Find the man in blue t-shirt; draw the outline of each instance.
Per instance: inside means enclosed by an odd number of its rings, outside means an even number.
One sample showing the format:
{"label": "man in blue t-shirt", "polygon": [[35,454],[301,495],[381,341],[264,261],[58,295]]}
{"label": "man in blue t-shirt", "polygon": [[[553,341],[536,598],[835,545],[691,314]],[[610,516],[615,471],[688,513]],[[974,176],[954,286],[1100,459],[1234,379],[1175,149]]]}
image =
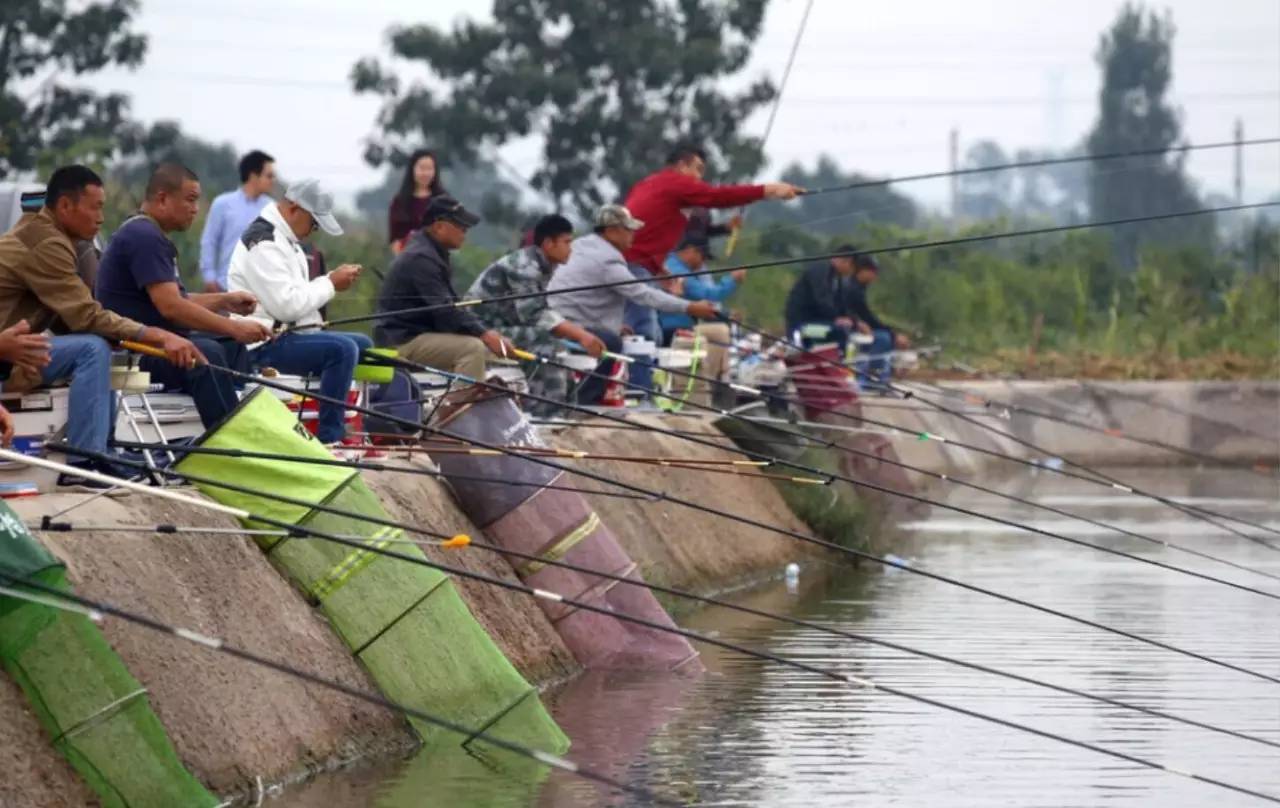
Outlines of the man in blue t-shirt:
{"label": "man in blue t-shirt", "polygon": [[[248,314],[254,310],[257,300],[245,291],[188,295],[179,277],[176,247],[166,233],[187,230],[195,219],[201,190],[195,173],[180,165],[168,162],[157,167],[149,179],[140,213],[126,221],[116,232],[101,259],[96,286],[97,298],[104,307],[145,324],[187,335],[213,366],[247,368],[244,345],[270,339],[270,330],[259,322],[227,318],[226,313]],[[238,400],[232,377],[205,365],[183,368],[158,358],[144,357],[139,364],[155,381],[192,395],[206,429],[215,425],[234,408]]]}

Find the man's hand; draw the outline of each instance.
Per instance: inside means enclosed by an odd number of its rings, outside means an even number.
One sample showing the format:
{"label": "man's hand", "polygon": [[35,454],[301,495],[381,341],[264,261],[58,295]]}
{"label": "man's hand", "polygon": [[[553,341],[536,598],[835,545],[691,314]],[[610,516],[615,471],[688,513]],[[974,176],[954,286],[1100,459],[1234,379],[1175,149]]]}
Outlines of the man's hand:
{"label": "man's hand", "polygon": [[765,199],[790,200],[804,193],[804,189],[786,182],[765,183],[764,190]]}
{"label": "man's hand", "polygon": [[5,447],[9,447],[15,432],[15,424],[11,413],[2,405],[0,405],[0,442]]}
{"label": "man's hand", "polygon": [[900,333],[895,333],[894,338],[894,345],[899,350],[905,350],[910,348],[912,344],[911,340],[907,335]]}
{"label": "man's hand", "polygon": [[29,322],[22,320],[12,326],[0,332],[0,360],[8,361],[17,367],[25,368],[37,375],[50,363],[50,341],[44,334],[32,334]]}
{"label": "man's hand", "polygon": [[587,352],[592,357],[598,359],[605,353],[606,347],[603,341],[593,333],[584,330],[583,334],[576,340]]}
{"label": "man's hand", "polygon": [[686,313],[691,317],[698,319],[711,320],[717,319],[719,315],[719,308],[713,301],[700,300],[690,302],[686,309]]}
{"label": "man's hand", "polygon": [[243,315],[251,314],[256,309],[258,301],[255,296],[246,291],[234,291],[223,294],[219,308],[223,311]]}
{"label": "man's hand", "polygon": [[862,321],[857,321],[856,327],[859,333],[870,336],[873,336],[873,330],[870,325]]}
{"label": "man's hand", "polygon": [[841,316],[834,319],[834,325],[836,327],[847,331],[854,329],[855,322],[852,317]]}
{"label": "man's hand", "polygon": [[243,319],[245,320],[234,320],[229,323],[230,336],[240,344],[249,344],[271,340],[273,335],[270,329],[263,323],[253,320]]}
{"label": "man's hand", "polygon": [[498,332],[494,330],[488,330],[479,337],[491,353],[500,357],[507,358],[511,357],[516,347],[508,340]]}
{"label": "man's hand", "polygon": [[736,283],[740,284],[744,282],[747,276],[747,269],[737,269],[728,274],[734,281]]}
{"label": "man's hand", "polygon": [[161,329],[151,329],[158,334],[158,346],[164,351],[169,362],[179,367],[190,369],[199,364],[207,364],[207,360],[197,347],[190,340]]}
{"label": "man's hand", "polygon": [[727,226],[732,230],[736,230],[740,229],[743,223],[743,217],[741,213],[734,214],[728,221]]}
{"label": "man's hand", "polygon": [[357,280],[362,270],[362,266],[355,264],[345,264],[328,273],[328,277],[337,291],[345,291],[351,287]]}

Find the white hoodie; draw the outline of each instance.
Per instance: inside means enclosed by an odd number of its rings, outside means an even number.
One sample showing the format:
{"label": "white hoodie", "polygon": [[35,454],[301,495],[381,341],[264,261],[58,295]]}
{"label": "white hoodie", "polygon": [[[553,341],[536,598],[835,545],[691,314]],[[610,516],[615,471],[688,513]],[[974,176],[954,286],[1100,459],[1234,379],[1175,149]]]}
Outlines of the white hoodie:
{"label": "white hoodie", "polygon": [[279,213],[278,205],[270,203],[246,229],[236,244],[229,264],[228,285],[230,291],[247,291],[256,297],[259,305],[247,318],[261,322],[270,328],[283,324],[318,325],[323,321],[319,310],[335,296],[336,290],[327,276],[309,280],[308,261],[297,238]]}

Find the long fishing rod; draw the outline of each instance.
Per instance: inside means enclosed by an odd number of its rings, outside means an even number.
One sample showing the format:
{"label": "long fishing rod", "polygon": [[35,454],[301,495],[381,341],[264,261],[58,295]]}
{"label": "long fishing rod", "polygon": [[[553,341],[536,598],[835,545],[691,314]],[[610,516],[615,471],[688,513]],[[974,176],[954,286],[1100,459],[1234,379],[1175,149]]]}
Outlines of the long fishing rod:
{"label": "long fishing rod", "polygon": [[[1043,456],[1052,456],[1052,452],[1038,445],[927,398],[884,381],[856,368],[851,369],[838,361],[807,351],[789,340],[776,336],[736,319],[724,318],[748,331],[758,334],[763,338],[805,353],[822,362],[865,377],[907,398],[912,398],[925,403],[940,411],[1013,441]],[[1095,482],[1103,481],[1113,489],[1149,498],[1241,537],[1272,549],[1278,549],[1273,545],[1216,521],[1212,517],[1234,521],[1265,532],[1280,533],[1280,530],[1202,508],[1183,505],[1167,497],[1135,488],[1110,475],[1076,462],[1064,459],[1064,463],[1095,477]],[[1063,469],[1040,466],[1054,473],[1061,473]],[[929,435],[937,441],[941,436]]]}
{"label": "long fishing rod", "polygon": [[[773,102],[759,146],[759,154],[762,164],[765,156],[764,151],[774,126],[791,72],[813,8],[814,0],[807,0],[805,7],[784,68],[777,94]],[[739,208],[737,227],[733,227],[725,248],[725,258],[732,256],[745,223],[747,212],[746,205]]]}
{"label": "long fishing rod", "polygon": [[567,758],[501,738],[481,729],[470,727],[414,707],[407,706],[376,693],[360,689],[280,661],[270,659],[232,644],[224,639],[143,615],[98,599],[91,599],[33,580],[17,578],[0,568],[0,595],[10,597],[80,615],[100,624],[107,615],[241,660],[394,712],[412,717],[470,739],[479,739],[493,746],[584,779],[605,785],[640,797],[654,804],[680,806],[684,803],[661,797],[642,787],[628,784],[580,765]]}
{"label": "long fishing rod", "polygon": [[[615,479],[586,470],[569,467],[550,459],[503,452],[528,462],[571,473],[708,514],[777,534],[787,536],[845,555],[887,567],[900,568],[912,574],[928,578],[1110,633],[1280,685],[1280,678],[1184,649],[1162,641],[1110,626],[1082,617],[930,571],[902,565],[868,552],[848,547],[788,528],[764,522],[732,512]],[[207,367],[221,373],[323,403],[343,406],[366,415],[376,415],[389,422],[429,432],[463,439],[483,448],[502,449],[493,444],[385,413],[378,413],[342,400],[283,384],[273,380],[206,362]],[[66,447],[67,451],[101,460],[122,463],[122,459],[90,452],[81,448]],[[122,347],[154,356],[158,349],[137,343],[123,342]],[[857,485],[887,491],[881,487],[845,478]],[[469,380],[492,389],[509,392],[497,385]],[[391,361],[417,367],[427,367],[397,359]],[[977,515],[965,509],[955,507],[958,512]],[[826,471],[816,470],[818,474],[829,475]],[[437,369],[431,369],[435,372],[451,375]],[[724,448],[716,444],[707,444],[717,448]],[[390,357],[378,357],[384,362]],[[6,450],[0,450],[1,457]],[[225,487],[226,483],[216,482]],[[696,442],[694,438],[684,438]]]}
{"label": "long fishing rod", "polygon": [[[1036,236],[1139,223],[1280,206],[1280,202],[1266,202],[1207,208],[1161,214],[1153,214],[1102,221],[1062,225],[990,234],[956,237],[859,250],[860,255],[879,255],[917,249],[925,249],[978,243],[1009,238]],[[391,317],[456,309],[501,302],[506,302],[646,283],[657,283],[666,280],[656,275],[602,283],[510,294],[484,298],[463,300],[334,319],[315,324],[284,327],[280,333],[298,330],[318,329]],[[720,268],[710,268],[684,273],[681,278],[712,276],[742,270],[769,268],[847,257],[847,252],[830,252],[794,258],[776,259]]]}
{"label": "long fishing rod", "polygon": [[[827,446],[834,450],[884,463],[1020,504],[1077,520],[1153,544],[1182,552],[1280,581],[1280,576],[1253,568],[1197,550],[1152,537],[1096,519],[1011,494],[967,480],[881,456],[875,453],[828,441]],[[979,513],[981,518],[1117,556],[1226,585],[1280,601],[1280,594],[1269,592],[1196,571],[1010,520]],[[858,485],[874,486],[854,479],[783,459],[776,459],[774,463],[825,475],[832,479],[845,481]],[[881,486],[880,491],[937,507],[958,510],[956,506]],[[687,400],[686,405],[735,420],[748,421],[734,412]],[[568,369],[567,365],[539,354],[518,351],[537,363]],[[651,395],[663,396],[662,391],[628,383],[633,388]],[[805,438],[805,432],[775,426],[777,432]],[[763,391],[741,385],[734,385],[738,389],[764,397],[772,396]],[[681,371],[673,372],[707,382],[712,379]],[[582,373],[607,378],[604,374]]]}
{"label": "long fishing rod", "polygon": [[[391,465],[376,461],[364,460],[342,460],[335,458],[331,460],[316,459],[319,464],[345,466],[360,470],[381,471],[424,476],[440,479],[454,479],[514,487],[531,487],[585,494],[595,494],[616,498],[644,500],[649,499],[634,493],[596,490],[564,485],[517,481],[482,475],[445,473],[437,469],[415,466]],[[212,449],[179,442],[144,442],[113,439],[110,443],[115,447],[133,450],[181,453],[215,453]],[[236,448],[216,449],[217,454],[230,457],[260,457],[262,453],[250,453]],[[290,455],[278,455],[282,459],[288,459]],[[346,451],[349,447],[341,446],[339,451]],[[389,447],[378,446],[379,451]]]}
{"label": "long fishing rod", "polygon": [[[234,515],[238,518],[295,530],[354,549],[398,559],[536,598],[607,616],[647,628],[684,637],[689,640],[721,648],[745,656],[795,669],[866,690],[873,690],[1063,743],[1155,770],[1166,772],[1280,804],[1279,797],[1197,774],[1136,756],[987,714],[883,684],[864,677],[852,676],[777,654],[752,648],[677,626],[671,626],[580,601],[568,596],[485,574],[451,566],[356,541],[349,541],[310,526],[303,527],[241,509],[200,500],[92,471],[81,471],[84,476],[139,491]],[[69,473],[74,467],[1,449],[0,457]],[[32,585],[48,592],[61,594],[61,590],[39,584]],[[218,647],[215,640],[196,635],[203,640],[211,647]],[[23,583],[6,575],[10,582]],[[89,456],[99,453],[85,452]]]}
{"label": "long fishing rod", "polygon": [[804,195],[815,195],[841,191],[883,186],[900,183],[978,174],[1001,171],[1146,156],[1155,156],[1174,153],[1280,143],[1280,138],[1273,137],[1236,141],[1181,145],[1154,149],[1136,150],[1033,160],[988,166],[933,172],[874,180],[867,180],[806,190]]}
{"label": "long fishing rod", "polygon": [[[533,561],[665,595],[798,627],[964,668],[1185,725],[1280,749],[1280,742],[1241,731],[1223,727],[997,668],[846,630],[823,623],[760,609],[713,597],[582,566],[569,562],[511,550],[481,542],[473,542],[465,546],[527,561]],[[32,530],[69,534],[110,532],[115,533],[173,535],[185,534],[294,536],[288,531],[278,530],[228,528],[192,525],[154,524],[80,524],[68,522],[43,522],[27,526]],[[411,540],[406,543],[436,546],[441,542]],[[418,532],[415,526],[405,524],[401,529],[407,532]],[[363,514],[348,512],[351,519],[363,519]]]}

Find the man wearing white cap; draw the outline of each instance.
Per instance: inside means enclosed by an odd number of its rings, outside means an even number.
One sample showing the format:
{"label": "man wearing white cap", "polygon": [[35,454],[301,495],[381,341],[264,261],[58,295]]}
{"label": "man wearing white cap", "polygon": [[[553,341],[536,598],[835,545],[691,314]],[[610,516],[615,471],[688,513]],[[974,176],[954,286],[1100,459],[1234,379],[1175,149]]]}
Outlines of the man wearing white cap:
{"label": "man wearing white cap", "polygon": [[[270,366],[286,373],[321,377],[320,393],[328,398],[345,399],[362,351],[372,346],[371,340],[362,334],[319,330],[324,321],[320,311],[338,292],[350,289],[360,275],[360,265],[345,264],[327,274],[313,279],[300,242],[318,229],[336,237],[344,232],[333,214],[333,198],[315,179],[304,179],[290,185],[282,201],[268,206],[245,228],[232,253],[228,275],[228,289],[252,294],[258,305],[244,318],[272,330],[283,325],[301,327],[266,343],[251,347],[253,361],[260,366]],[[344,438],[343,406],[321,403],[317,436],[324,443],[337,443]]]}

